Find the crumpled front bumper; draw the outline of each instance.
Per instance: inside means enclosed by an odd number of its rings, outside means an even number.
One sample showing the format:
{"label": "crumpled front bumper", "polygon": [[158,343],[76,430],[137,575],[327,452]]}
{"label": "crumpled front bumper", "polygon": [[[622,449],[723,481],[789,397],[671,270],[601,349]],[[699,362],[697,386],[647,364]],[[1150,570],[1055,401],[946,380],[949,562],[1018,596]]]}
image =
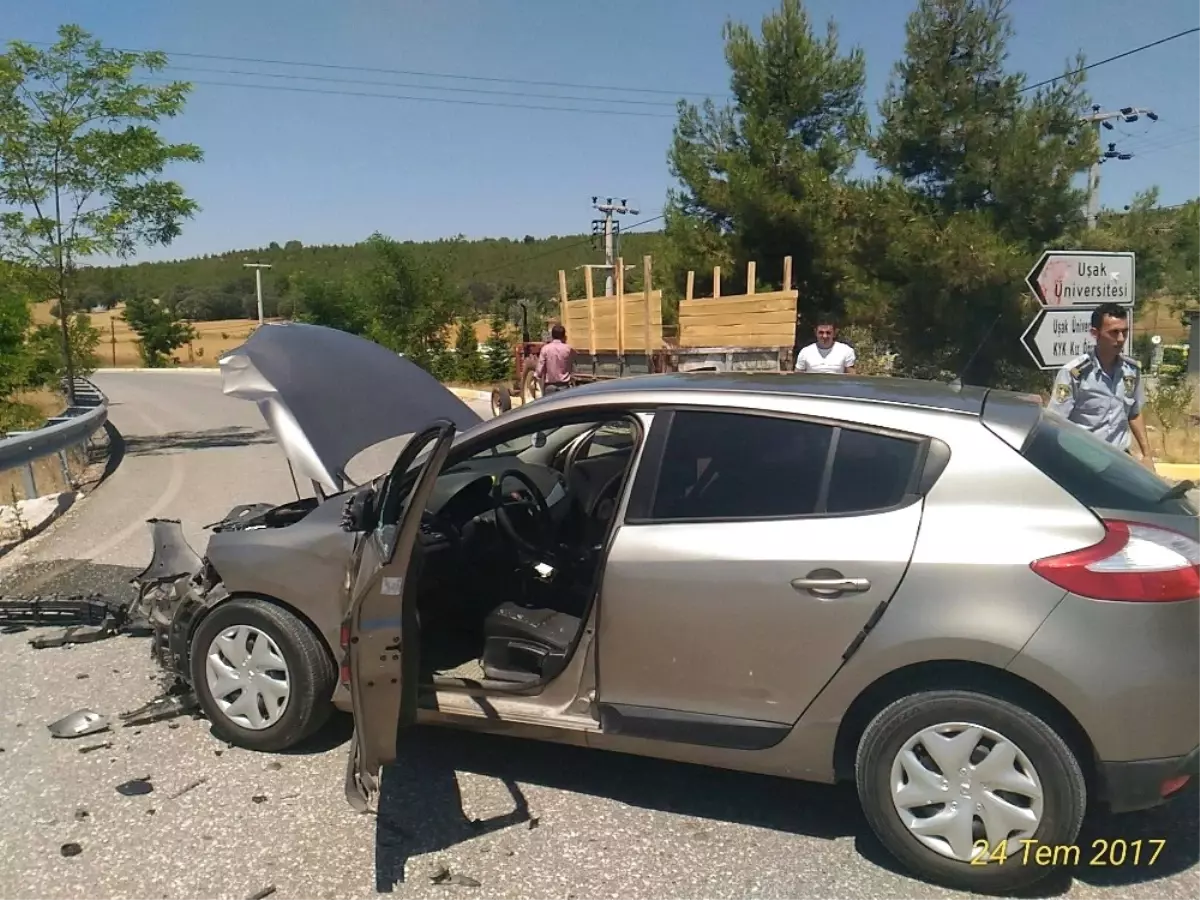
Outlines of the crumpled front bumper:
{"label": "crumpled front bumper", "polygon": [[189,642],[195,620],[207,608],[224,598],[225,592],[211,566],[195,552],[184,537],[180,521],[169,519],[151,519],[146,522],[150,527],[154,551],[149,566],[131,580],[138,586],[137,608],[153,629],[151,649],[152,657],[164,670],[190,683]]}

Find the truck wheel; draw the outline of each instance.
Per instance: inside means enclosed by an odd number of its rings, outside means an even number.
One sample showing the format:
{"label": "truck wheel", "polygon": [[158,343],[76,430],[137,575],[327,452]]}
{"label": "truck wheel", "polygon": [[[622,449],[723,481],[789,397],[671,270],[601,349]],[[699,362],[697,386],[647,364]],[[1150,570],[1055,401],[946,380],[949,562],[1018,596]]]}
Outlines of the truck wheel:
{"label": "truck wheel", "polygon": [[505,383],[493,388],[491,395],[491,406],[493,417],[500,415],[501,413],[510,411],[512,407],[511,393],[509,388]]}
{"label": "truck wheel", "polygon": [[1087,794],[1083,772],[1075,755],[1050,724],[1022,707],[984,693],[964,690],[925,691],[897,700],[879,712],[867,727],[858,747],[856,762],[857,791],[868,822],[886,848],[918,876],[941,885],[981,893],[1004,893],[1029,886],[1060,868],[1079,864],[1073,853],[1086,808]]}
{"label": "truck wheel", "polygon": [[535,372],[531,371],[527,371],[523,379],[521,395],[523,403],[528,403],[534,401],[542,396],[542,387],[536,376]]}
{"label": "truck wheel", "polygon": [[332,713],[332,697],[337,675],[334,663],[320,638],[291,612],[266,601],[248,598],[235,598],[214,608],[197,626],[190,645],[190,676],[199,702],[217,737],[248,749],[273,752],[291,748],[318,730]]}

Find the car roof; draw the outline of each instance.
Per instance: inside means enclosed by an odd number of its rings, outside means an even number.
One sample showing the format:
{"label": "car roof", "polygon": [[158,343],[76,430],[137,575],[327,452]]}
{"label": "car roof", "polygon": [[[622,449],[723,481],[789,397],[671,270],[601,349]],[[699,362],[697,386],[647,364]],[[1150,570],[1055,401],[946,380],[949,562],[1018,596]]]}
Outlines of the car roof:
{"label": "car roof", "polygon": [[990,389],[968,385],[958,385],[907,378],[762,372],[693,372],[626,376],[582,385],[560,396],[593,397],[598,395],[677,392],[683,395],[701,392],[769,394],[783,396],[825,398],[911,406],[970,415],[980,415]]}

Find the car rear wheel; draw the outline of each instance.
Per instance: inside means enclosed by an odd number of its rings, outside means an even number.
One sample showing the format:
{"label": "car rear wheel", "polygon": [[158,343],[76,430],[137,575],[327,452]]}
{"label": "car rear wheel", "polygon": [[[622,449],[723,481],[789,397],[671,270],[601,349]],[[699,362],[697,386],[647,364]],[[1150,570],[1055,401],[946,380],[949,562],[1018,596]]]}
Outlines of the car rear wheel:
{"label": "car rear wheel", "polygon": [[191,642],[190,661],[192,685],[216,735],[238,746],[261,751],[279,751],[294,746],[320,728],[330,716],[337,670],[322,643],[308,626],[287,610],[263,600],[236,598],[216,607],[196,628]]}
{"label": "car rear wheel", "polygon": [[919,876],[938,884],[978,892],[1004,892],[1027,886],[1051,874],[1059,866],[1077,863],[1073,851],[1087,804],[1086,784],[1078,759],[1054,729],[1041,718],[1005,700],[975,691],[928,691],[897,700],[878,713],[865,730],[857,750],[856,779],[860,800],[870,825],[886,848]]}

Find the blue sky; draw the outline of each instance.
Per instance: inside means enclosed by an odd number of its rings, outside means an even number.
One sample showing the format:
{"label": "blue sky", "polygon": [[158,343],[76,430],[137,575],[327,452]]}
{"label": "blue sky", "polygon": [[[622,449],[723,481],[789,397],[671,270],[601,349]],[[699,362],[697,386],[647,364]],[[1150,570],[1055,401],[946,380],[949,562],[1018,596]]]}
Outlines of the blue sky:
{"label": "blue sky", "polygon": [[[591,195],[626,197],[640,206],[642,220],[658,214],[671,181],[665,160],[674,117],[672,93],[624,92],[174,57],[172,77],[201,82],[241,82],[332,91],[399,94],[469,101],[475,105],[197,84],[184,114],[163,128],[168,137],[200,144],[207,161],[175,173],[203,209],[171,247],[142,251],[139,259],[175,258],[298,239],[306,243],[356,242],[376,230],[400,239],[571,234],[589,230]],[[58,24],[75,21],[111,46],[467,76],[724,95],[729,87],[720,31],[730,12],[756,29],[772,0],[607,0],[603,4],[550,0],[211,0],[197,1],[0,0],[0,39],[52,40]],[[1156,110],[1161,120],[1124,125],[1107,136],[1135,158],[1103,166],[1102,203],[1120,207],[1138,191],[1157,183],[1165,205],[1197,196],[1200,160],[1200,35],[1194,34],[1092,71],[1088,88],[1105,109],[1137,104]],[[1010,64],[1036,81],[1057,74],[1079,49],[1093,62],[1199,24],[1197,0],[1012,0],[1016,32]],[[809,0],[815,22],[836,18],[844,45],[861,45],[868,59],[867,96],[873,111],[903,46],[909,0]],[[383,84],[232,75],[229,71],[286,73]],[[502,107],[498,103],[586,108],[584,113]],[[594,97],[638,102],[602,103]]]}

